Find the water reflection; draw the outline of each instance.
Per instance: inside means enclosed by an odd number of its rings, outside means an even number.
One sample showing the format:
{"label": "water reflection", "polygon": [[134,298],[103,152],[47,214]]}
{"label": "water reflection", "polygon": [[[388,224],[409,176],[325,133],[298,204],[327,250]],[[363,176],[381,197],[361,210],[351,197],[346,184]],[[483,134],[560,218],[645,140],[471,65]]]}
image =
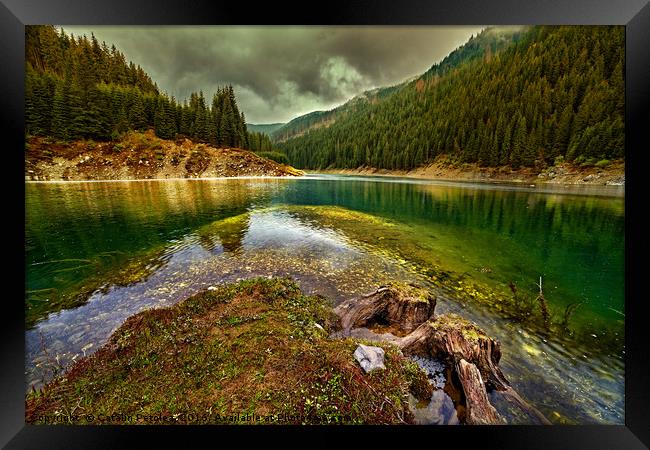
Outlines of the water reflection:
{"label": "water reflection", "polygon": [[[504,295],[509,295],[508,284],[512,280],[518,289],[535,298],[538,276],[543,276],[547,301],[557,305],[557,314],[561,317],[570,304],[581,304],[573,313],[572,321],[592,328],[609,327],[609,321],[621,321],[624,317],[624,200],[619,194],[611,197],[540,193],[538,189],[504,186],[451,183],[435,183],[419,180],[404,183],[385,179],[369,181],[360,177],[345,178],[345,182],[334,176],[327,181],[305,180],[283,192],[283,199],[289,204],[336,205],[408,224],[414,234],[422,237],[422,245],[427,248],[449,267],[474,278],[500,286]],[[586,192],[608,190],[620,194],[620,187],[579,187]],[[569,190],[563,187],[553,187],[556,191]]]}
{"label": "water reflection", "polygon": [[[265,205],[287,185],[277,180],[270,180],[262,186],[242,180],[215,181],[205,184],[180,180],[168,180],[159,182],[74,183],[70,184],[28,184],[26,199],[26,312],[29,324],[62,307],[78,306],[79,302],[73,295],[85,286],[89,289],[99,287],[103,280],[109,280],[116,269],[123,267],[130,261],[147,257],[202,225],[245,212],[254,205]],[[233,249],[238,245],[237,234],[228,233],[222,245]]]}

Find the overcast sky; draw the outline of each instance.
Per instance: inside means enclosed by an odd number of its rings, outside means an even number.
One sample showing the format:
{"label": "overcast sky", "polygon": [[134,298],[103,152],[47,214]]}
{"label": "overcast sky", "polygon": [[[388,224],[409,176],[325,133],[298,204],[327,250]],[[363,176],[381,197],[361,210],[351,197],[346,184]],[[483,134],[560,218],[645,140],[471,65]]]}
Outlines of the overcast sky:
{"label": "overcast sky", "polygon": [[188,98],[190,92],[202,90],[209,100],[219,85],[232,84],[240,107],[249,123],[286,122],[299,115],[316,110],[331,109],[365,90],[395,84],[422,73],[483,28],[479,26],[375,27],[195,26],[64,26],[65,31],[77,35],[94,33],[98,40],[113,44],[125,54],[126,58],[141,66],[163,90],[181,100]]}

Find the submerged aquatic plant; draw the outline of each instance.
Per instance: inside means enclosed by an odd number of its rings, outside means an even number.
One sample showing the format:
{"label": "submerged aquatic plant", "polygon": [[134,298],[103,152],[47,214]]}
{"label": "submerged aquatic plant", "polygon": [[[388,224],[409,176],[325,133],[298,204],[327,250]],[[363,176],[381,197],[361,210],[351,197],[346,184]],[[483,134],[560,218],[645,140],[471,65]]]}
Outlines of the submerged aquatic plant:
{"label": "submerged aquatic plant", "polygon": [[569,325],[568,325],[572,315],[578,308],[584,304],[584,300],[580,302],[575,302],[568,305],[565,309],[563,319],[561,323],[562,329],[563,327],[566,331],[570,331],[569,329]]}
{"label": "submerged aquatic plant", "polygon": [[544,327],[548,332],[550,328],[550,314],[547,302],[544,295],[542,285],[542,278],[540,275],[539,282],[539,293],[536,299],[539,305],[542,316]]}

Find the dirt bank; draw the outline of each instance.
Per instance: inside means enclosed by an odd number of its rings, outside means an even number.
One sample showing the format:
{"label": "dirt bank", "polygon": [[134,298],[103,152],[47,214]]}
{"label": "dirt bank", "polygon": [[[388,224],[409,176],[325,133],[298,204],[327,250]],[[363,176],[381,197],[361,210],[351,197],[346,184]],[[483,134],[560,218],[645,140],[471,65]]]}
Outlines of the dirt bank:
{"label": "dirt bank", "polygon": [[530,184],[535,183],[608,185],[625,185],[625,165],[623,160],[615,160],[603,167],[598,167],[594,165],[577,165],[569,163],[563,163],[542,169],[536,168],[527,168],[513,169],[509,166],[495,167],[481,167],[477,164],[450,164],[445,161],[437,161],[432,164],[409,171],[402,171],[370,168],[318,170],[318,172],[336,174],[408,177],[426,179],[476,181],[489,181],[518,182]]}
{"label": "dirt bank", "polygon": [[182,178],[201,178],[247,176],[301,176],[302,172],[291,167],[260,157],[249,151],[236,148],[215,148],[205,144],[197,144],[187,139],[167,140],[157,138],[151,130],[144,133],[130,132],[118,141],[102,142],[87,140],[64,143],[41,137],[30,137],[26,143],[25,158],[25,180],[118,180]]}

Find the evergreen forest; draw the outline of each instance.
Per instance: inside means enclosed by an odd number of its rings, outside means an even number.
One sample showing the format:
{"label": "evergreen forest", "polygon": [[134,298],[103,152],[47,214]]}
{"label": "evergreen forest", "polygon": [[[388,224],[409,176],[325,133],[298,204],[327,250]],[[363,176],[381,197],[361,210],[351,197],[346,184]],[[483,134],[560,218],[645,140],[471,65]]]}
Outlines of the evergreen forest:
{"label": "evergreen forest", "polygon": [[26,70],[25,99],[26,131],[28,135],[51,136],[59,140],[90,139],[104,140],[117,138],[125,131],[153,128],[157,136],[171,140],[179,136],[221,147],[250,148],[244,113],[239,111],[232,86],[223,86],[208,100],[201,91],[191,94],[189,100],[182,103],[162,92],[141,67],[127,61],[123,53],[104,42],[100,43],[95,37],[69,35],[53,26],[26,26]]}
{"label": "evergreen forest", "polygon": [[[459,163],[477,163],[483,166],[543,166],[564,160],[577,162],[624,158],[624,86],[625,40],[623,26],[535,26],[516,33],[501,33],[498,28],[488,28],[415,80],[405,84],[381,101],[358,103],[332,122],[279,142],[278,146],[287,153],[290,163],[298,167],[314,169],[371,167],[404,170],[423,166],[443,154]],[[282,135],[282,127],[273,134]]]}

